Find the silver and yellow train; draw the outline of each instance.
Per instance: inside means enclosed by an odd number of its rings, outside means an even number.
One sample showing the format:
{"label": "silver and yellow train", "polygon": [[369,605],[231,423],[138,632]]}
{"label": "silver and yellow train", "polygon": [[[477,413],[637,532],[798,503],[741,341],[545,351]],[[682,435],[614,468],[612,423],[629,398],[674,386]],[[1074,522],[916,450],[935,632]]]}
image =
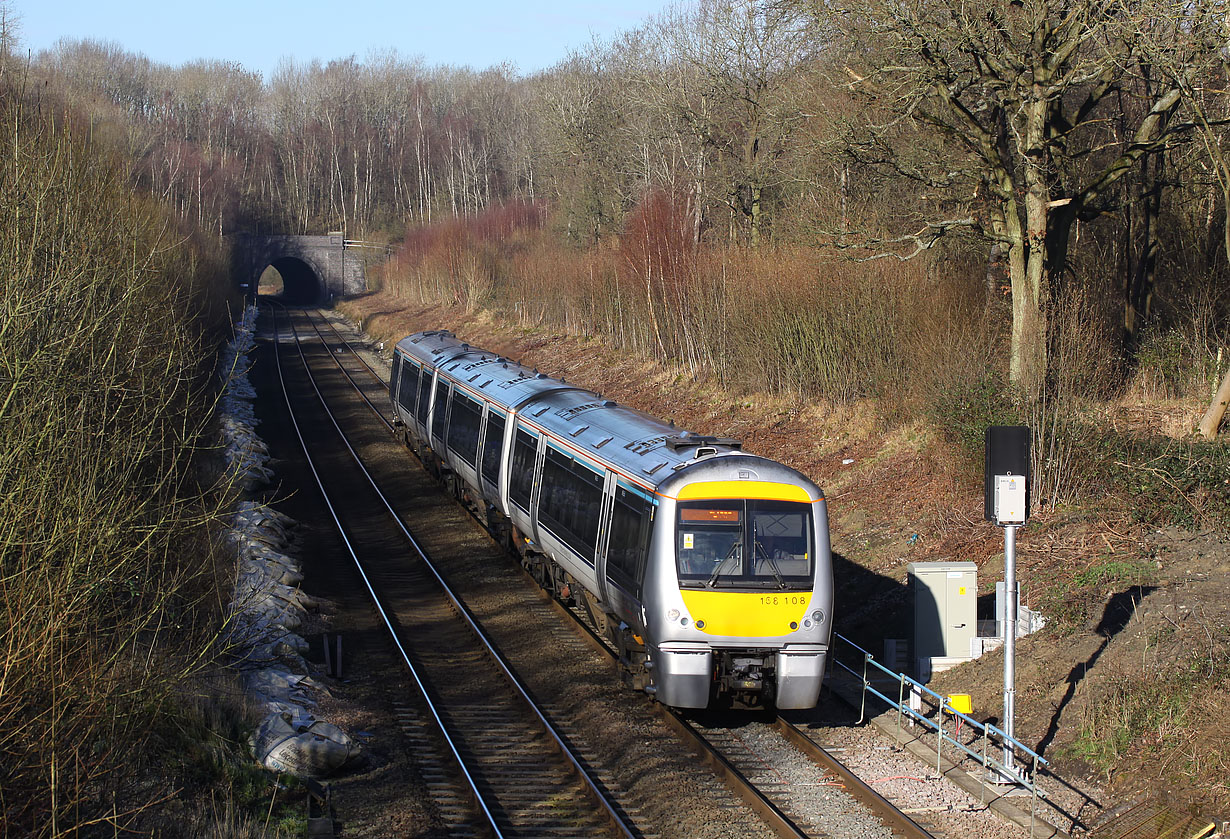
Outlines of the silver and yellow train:
{"label": "silver and yellow train", "polygon": [[737,441],[700,436],[460,341],[447,331],[426,331],[399,341],[392,366],[391,395],[408,444],[484,518],[492,532],[506,539],[538,581],[561,598],[580,604],[618,647],[628,682],[672,707],[703,708],[722,703],[790,709],[813,707],[820,691],[831,637],[833,586],[826,503],[820,488],[801,474],[772,460],[743,453]]}

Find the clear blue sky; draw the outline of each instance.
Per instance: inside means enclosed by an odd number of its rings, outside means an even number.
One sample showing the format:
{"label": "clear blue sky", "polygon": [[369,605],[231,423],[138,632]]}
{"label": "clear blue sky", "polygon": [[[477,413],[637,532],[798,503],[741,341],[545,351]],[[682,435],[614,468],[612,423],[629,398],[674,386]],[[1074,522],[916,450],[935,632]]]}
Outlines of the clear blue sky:
{"label": "clear blue sky", "polygon": [[370,50],[393,47],[405,57],[421,56],[428,64],[468,65],[478,69],[509,61],[526,74],[550,66],[597,36],[603,39],[635,27],[670,4],[669,0],[511,0],[401,0],[345,0],[338,2],[262,0],[9,0],[9,8],[17,14],[21,46],[36,53],[63,38],[108,40],[160,63],[176,65],[199,58],[231,60],[268,77],[284,55],[303,63],[317,57],[323,61],[353,55],[362,60]]}

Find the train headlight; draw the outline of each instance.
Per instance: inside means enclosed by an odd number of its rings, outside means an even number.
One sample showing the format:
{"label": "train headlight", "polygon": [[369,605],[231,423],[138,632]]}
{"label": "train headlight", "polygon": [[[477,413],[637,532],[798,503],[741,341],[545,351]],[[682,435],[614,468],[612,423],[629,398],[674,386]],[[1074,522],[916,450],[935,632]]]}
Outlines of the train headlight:
{"label": "train headlight", "polygon": [[824,622],[825,614],[822,609],[818,609],[813,612],[811,616],[814,621],[819,624]]}
{"label": "train headlight", "polygon": [[803,626],[805,629],[809,629],[812,627],[813,623],[810,618],[806,618],[803,622]]}
{"label": "train headlight", "polygon": [[671,622],[674,622],[678,620],[680,616],[680,610],[672,608],[666,614],[667,619]]}

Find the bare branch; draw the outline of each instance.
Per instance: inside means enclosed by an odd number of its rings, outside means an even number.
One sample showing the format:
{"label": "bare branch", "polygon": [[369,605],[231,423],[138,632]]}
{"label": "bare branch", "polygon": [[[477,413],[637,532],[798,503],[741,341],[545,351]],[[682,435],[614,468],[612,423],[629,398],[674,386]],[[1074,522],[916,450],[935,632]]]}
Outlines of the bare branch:
{"label": "bare branch", "polygon": [[[973,216],[927,223],[916,233],[890,238],[868,237],[862,234],[847,232],[834,234],[838,239],[830,244],[839,250],[880,250],[872,255],[855,259],[858,262],[866,262],[886,258],[894,258],[903,262],[914,258],[933,247],[942,238],[955,230],[963,228],[967,229],[980,227],[978,222]],[[907,254],[881,249],[908,244],[914,247]],[[851,240],[857,237],[857,243]]]}

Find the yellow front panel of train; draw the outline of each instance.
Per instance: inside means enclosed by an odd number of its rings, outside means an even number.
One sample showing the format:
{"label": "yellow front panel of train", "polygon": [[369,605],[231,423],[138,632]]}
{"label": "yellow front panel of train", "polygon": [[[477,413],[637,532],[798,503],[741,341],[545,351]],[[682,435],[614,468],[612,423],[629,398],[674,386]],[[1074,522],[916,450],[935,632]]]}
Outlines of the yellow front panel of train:
{"label": "yellow front panel of train", "polygon": [[696,627],[706,634],[721,636],[754,637],[775,637],[791,633],[801,624],[807,614],[812,592],[738,592],[684,589],[680,591],[688,611]]}
{"label": "yellow front panel of train", "polygon": [[678,500],[743,499],[747,498],[777,500],[811,503],[813,500],[805,489],[797,485],[762,481],[740,480],[736,481],[716,481],[691,483],[682,487],[678,495]]}

